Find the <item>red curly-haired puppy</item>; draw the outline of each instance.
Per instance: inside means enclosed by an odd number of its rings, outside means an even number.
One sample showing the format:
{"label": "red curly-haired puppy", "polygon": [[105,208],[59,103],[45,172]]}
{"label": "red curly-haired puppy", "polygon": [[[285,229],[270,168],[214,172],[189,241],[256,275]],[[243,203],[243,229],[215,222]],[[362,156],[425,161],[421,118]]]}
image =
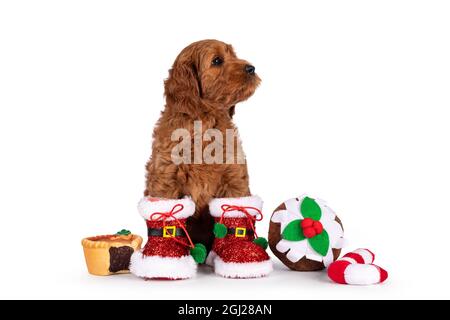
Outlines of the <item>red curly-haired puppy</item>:
{"label": "red curly-haired puppy", "polygon": [[[152,155],[146,166],[147,176],[145,196],[174,199],[190,196],[195,203],[196,209],[194,216],[188,220],[188,230],[194,242],[202,242],[209,250],[213,239],[212,229],[214,222],[207,207],[212,198],[242,197],[250,195],[248,171],[245,161],[238,161],[239,151],[232,155],[234,161],[227,161],[230,152],[240,149],[240,142],[237,137],[232,151],[223,149],[223,154],[217,159],[223,159],[223,163],[205,163],[200,154],[200,162],[194,142],[190,147],[189,161],[178,163],[173,161],[173,151],[181,141],[174,141],[172,135],[178,129],[186,129],[191,135],[192,141],[196,140],[194,122],[201,123],[201,136],[209,129],[219,130],[225,139],[227,129],[236,130],[232,118],[236,104],[249,98],[254,92],[260,82],[253,66],[248,62],[237,57],[231,45],[215,40],[203,40],[191,44],[180,52],[176,59],[165,83],[166,106],[154,130],[153,136]],[[204,151],[210,142],[201,137],[200,151]]]}

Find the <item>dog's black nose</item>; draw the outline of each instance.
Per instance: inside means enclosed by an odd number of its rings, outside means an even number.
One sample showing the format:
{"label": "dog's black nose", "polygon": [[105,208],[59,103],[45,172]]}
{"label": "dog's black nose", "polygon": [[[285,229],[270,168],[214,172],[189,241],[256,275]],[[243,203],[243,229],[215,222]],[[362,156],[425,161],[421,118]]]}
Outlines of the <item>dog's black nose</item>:
{"label": "dog's black nose", "polygon": [[246,65],[245,68],[246,73],[250,74],[254,74],[255,72],[255,67],[251,65]]}

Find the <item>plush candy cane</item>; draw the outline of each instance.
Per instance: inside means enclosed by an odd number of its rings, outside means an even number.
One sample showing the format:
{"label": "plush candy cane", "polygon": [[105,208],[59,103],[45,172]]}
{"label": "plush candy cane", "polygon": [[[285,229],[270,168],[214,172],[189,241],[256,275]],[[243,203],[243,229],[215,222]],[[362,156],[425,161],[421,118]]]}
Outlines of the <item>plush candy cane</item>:
{"label": "plush candy cane", "polygon": [[380,283],[386,280],[389,274],[383,269],[373,264],[375,256],[369,249],[358,249],[343,256],[343,257],[330,264],[328,271],[329,278],[335,282],[342,284],[365,285]]}

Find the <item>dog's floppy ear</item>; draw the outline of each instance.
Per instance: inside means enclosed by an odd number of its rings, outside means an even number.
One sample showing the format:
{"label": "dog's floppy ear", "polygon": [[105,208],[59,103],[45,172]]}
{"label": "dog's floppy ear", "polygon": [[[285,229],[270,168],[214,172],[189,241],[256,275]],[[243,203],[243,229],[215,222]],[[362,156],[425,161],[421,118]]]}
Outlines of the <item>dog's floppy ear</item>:
{"label": "dog's floppy ear", "polygon": [[196,65],[189,57],[185,57],[185,55],[180,55],[176,60],[173,66],[169,71],[169,76],[165,83],[165,93],[166,97],[174,102],[181,102],[184,104],[192,100],[199,99],[202,95],[201,84]]}

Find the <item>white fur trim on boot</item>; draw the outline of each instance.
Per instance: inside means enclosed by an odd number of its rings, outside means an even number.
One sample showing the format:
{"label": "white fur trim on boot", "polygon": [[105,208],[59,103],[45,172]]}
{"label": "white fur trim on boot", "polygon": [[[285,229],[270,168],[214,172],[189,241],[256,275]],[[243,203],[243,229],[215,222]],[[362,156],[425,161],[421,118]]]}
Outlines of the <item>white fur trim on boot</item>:
{"label": "white fur trim on boot", "polygon": [[211,250],[208,255],[206,259],[205,264],[211,267],[214,267],[214,261],[217,256],[217,254],[212,250]]}
{"label": "white fur trim on boot", "polygon": [[[193,215],[195,211],[195,204],[190,197],[186,197],[182,199],[161,199],[149,197],[144,197],[139,201],[138,206],[138,210],[141,215],[144,219],[149,220],[152,214],[158,212],[170,212],[176,204],[181,204],[184,206],[183,210],[174,215],[179,219],[187,218]],[[169,221],[174,219],[172,217],[166,220]]]}
{"label": "white fur trim on boot", "polygon": [[[260,210],[262,209],[263,201],[259,196],[247,196],[249,197],[231,198],[216,198],[210,201],[209,206],[211,216],[216,217],[221,217],[223,211],[221,206],[226,204],[227,205],[247,207],[254,207]],[[230,211],[226,213],[226,217],[233,218],[242,217],[246,217],[246,215],[239,211]],[[247,210],[252,215],[257,215],[257,211],[253,210]]]}
{"label": "white fur trim on boot", "polygon": [[233,263],[235,262],[228,263],[224,262],[221,258],[217,256],[214,260],[214,269],[215,273],[227,278],[256,278],[265,276],[269,274],[273,270],[272,261],[268,260],[260,262],[240,263]]}
{"label": "white fur trim on boot", "polygon": [[181,279],[186,279],[191,278],[196,274],[197,266],[192,256],[172,257],[150,256],[144,256],[141,251],[137,251],[131,256],[130,265],[130,272],[139,277],[146,278],[158,278]]}

